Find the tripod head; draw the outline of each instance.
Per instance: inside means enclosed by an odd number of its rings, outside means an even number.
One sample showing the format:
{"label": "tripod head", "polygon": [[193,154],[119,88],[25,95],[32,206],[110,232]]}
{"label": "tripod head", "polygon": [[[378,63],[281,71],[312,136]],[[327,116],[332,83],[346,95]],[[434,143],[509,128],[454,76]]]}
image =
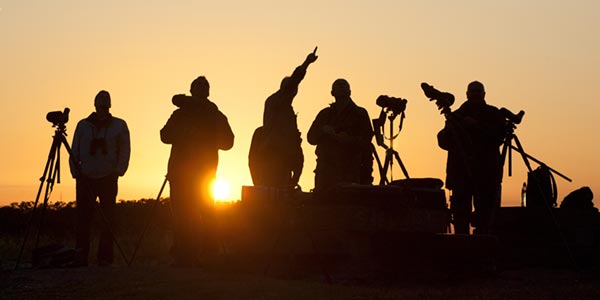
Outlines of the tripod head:
{"label": "tripod head", "polygon": [[[393,141],[398,135],[402,128],[403,120],[405,116],[405,112],[407,101],[406,99],[391,97],[386,95],[382,95],[377,98],[376,103],[378,106],[382,107],[378,118],[372,120],[376,141],[378,145],[387,150],[389,148],[393,148]],[[384,131],[383,127],[386,121],[386,118],[390,120],[390,137],[386,138],[384,135]],[[393,122],[399,114],[401,118],[398,131],[394,136],[393,131]],[[384,138],[390,140],[390,146],[385,145]]]}
{"label": "tripod head", "polygon": [[[517,124],[520,124],[525,113],[523,110],[516,114],[505,108],[501,108],[500,111],[505,117],[506,121],[507,130],[502,149],[501,156],[502,165],[504,165],[508,155],[508,176],[512,176],[512,150],[517,151],[521,156],[529,172],[533,170],[530,164],[529,159],[541,165],[549,166],[547,164],[526,153],[523,148],[517,136],[514,132]],[[570,178],[557,171],[552,168],[548,167],[550,171],[570,182],[572,181]],[[514,140],[515,145],[512,144]]]}
{"label": "tripod head", "polygon": [[507,134],[512,134],[516,128],[516,125],[520,124],[525,113],[522,109],[519,113],[515,114],[506,108],[502,107],[500,110],[501,114],[502,113],[506,120],[507,130]]}

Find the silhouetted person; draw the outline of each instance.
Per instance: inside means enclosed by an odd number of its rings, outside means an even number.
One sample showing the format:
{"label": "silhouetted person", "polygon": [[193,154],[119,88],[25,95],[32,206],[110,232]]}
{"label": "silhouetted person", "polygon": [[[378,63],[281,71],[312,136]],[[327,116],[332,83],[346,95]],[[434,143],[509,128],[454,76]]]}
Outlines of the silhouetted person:
{"label": "silhouetted person", "polygon": [[328,107],[320,111],[310,128],[307,135],[307,139],[309,143],[316,146],[317,164],[315,172],[315,192],[321,192],[340,183],[348,183],[371,184],[372,180],[372,159],[371,141],[373,134],[371,123],[368,113],[365,109],[356,105],[350,97],[351,93],[349,83],[343,79],[337,79],[332,86],[331,95],[335,98],[335,102]]}
{"label": "silhouetted person", "polygon": [[445,126],[438,134],[438,143],[441,148],[448,151],[446,176],[446,187],[451,190],[451,210],[455,233],[469,234],[469,224],[476,228],[475,233],[488,233],[493,218],[493,214],[500,205],[501,187],[503,168],[501,160],[500,148],[506,133],[506,124],[504,116],[497,108],[486,103],[484,86],[479,82],[475,81],[468,84],[467,95],[467,100],[455,111],[451,113]]}
{"label": "silhouetted person", "polygon": [[77,215],[76,246],[80,255],[76,264],[83,266],[88,264],[91,224],[96,198],[99,198],[99,207],[103,215],[101,223],[103,227],[101,233],[97,255],[98,265],[110,265],[113,261],[113,239],[112,230],[118,190],[118,177],[124,175],[128,167],[130,155],[130,136],[126,122],[109,114],[112,99],[107,91],[100,91],[96,96],[94,101],[95,111],[86,118],[78,122],[72,141],[72,159],[70,159],[70,170],[72,175],[76,180],[76,209]]}
{"label": "silhouetted person", "polygon": [[210,188],[211,184],[215,178],[218,164],[218,150],[227,150],[233,147],[234,136],[226,117],[209,98],[209,83],[205,77],[201,76],[192,81],[190,91],[192,96],[178,95],[173,96],[173,103],[178,106],[160,132],[162,142],[172,145],[168,166],[168,178],[170,185],[170,195],[174,216],[174,243],[172,253],[176,266],[197,266],[200,247],[209,252],[216,250],[214,210],[214,202]]}
{"label": "silhouetted person", "polygon": [[296,115],[291,104],[298,91],[298,86],[305,76],[308,66],[317,59],[316,48],[308,55],[303,63],[295,69],[292,75],[281,80],[280,89],[266,99],[265,103],[262,127],[257,128],[253,136],[249,156],[249,166],[254,184],[282,188],[292,188],[297,186],[303,167],[304,158],[301,146],[301,135],[297,125]]}

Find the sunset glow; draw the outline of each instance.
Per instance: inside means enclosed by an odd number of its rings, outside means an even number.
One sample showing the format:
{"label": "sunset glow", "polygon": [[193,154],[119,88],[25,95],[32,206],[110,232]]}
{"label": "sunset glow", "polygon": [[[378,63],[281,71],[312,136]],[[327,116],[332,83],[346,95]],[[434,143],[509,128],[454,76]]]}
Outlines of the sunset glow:
{"label": "sunset glow", "polygon": [[231,194],[231,186],[229,182],[225,180],[221,179],[216,179],[213,183],[212,187],[212,191],[215,202],[227,202],[232,200],[231,198],[230,200]]}
{"label": "sunset glow", "polygon": [[[600,73],[600,1],[336,1],[175,1],[6,1],[0,3],[0,36],[2,47],[0,78],[1,128],[8,128],[0,154],[0,205],[34,200],[54,130],[45,119],[47,112],[71,108],[70,121],[66,124],[69,144],[79,120],[88,117],[93,110],[93,98],[102,89],[110,92],[112,99],[111,113],[127,122],[131,136],[131,160],[126,174],[120,178],[118,199],[131,200],[155,197],[166,172],[171,146],[161,142],[159,133],[173,111],[172,95],[189,92],[191,80],[202,74],[210,81],[210,98],[227,117],[235,136],[233,149],[219,152],[218,175],[228,181],[217,184],[216,199],[241,199],[241,186],[253,184],[248,167],[248,152],[253,131],[261,125],[265,101],[317,45],[319,58],[306,73],[293,103],[304,154],[304,167],[299,183],[306,192],[314,187],[315,147],[306,143],[306,134],[318,112],[332,102],[331,83],[339,77],[349,81],[353,100],[368,111],[370,118],[376,118],[380,110],[374,101],[381,94],[408,99],[403,127],[393,144],[412,178],[445,178],[446,152],[438,147],[436,136],[446,122],[420,88],[421,81],[456,95],[455,109],[464,102],[467,83],[477,79],[485,85],[489,104],[527,113],[515,131],[526,152],[574,180],[570,183],[558,178],[559,201],[569,193],[585,185],[600,192],[600,142],[599,101],[592,100]],[[521,189],[528,173],[522,159],[516,154],[513,164],[513,177],[503,177],[502,205],[519,206]],[[62,201],[75,201],[75,180],[70,176],[63,149],[61,184],[56,185],[53,200],[62,193]],[[393,166],[394,179],[405,178],[397,165]],[[383,148],[376,147],[380,158],[386,158]],[[380,176],[374,164],[375,184]],[[389,136],[389,121],[384,132]]]}

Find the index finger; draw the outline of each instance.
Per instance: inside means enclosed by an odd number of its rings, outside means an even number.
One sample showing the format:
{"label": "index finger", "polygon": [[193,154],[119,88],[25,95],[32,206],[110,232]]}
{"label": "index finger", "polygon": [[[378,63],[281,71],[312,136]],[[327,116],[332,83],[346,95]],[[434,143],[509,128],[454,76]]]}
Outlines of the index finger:
{"label": "index finger", "polygon": [[318,47],[317,45],[314,49],[313,53],[311,54],[316,54],[316,52],[318,48]]}

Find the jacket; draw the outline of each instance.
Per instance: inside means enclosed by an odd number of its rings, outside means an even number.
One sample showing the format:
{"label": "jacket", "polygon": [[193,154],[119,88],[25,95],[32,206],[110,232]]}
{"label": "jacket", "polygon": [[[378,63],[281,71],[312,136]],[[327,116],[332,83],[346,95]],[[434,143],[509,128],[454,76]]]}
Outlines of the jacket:
{"label": "jacket", "polygon": [[160,136],[163,143],[172,144],[168,167],[168,179],[183,179],[200,176],[214,176],[218,165],[218,150],[227,150],[233,147],[234,136],[226,117],[217,107],[214,103],[208,100],[193,99],[190,103],[174,111],[160,132]]}
{"label": "jacket", "polygon": [[81,175],[92,178],[100,178],[111,175],[123,176],[127,170],[130,157],[130,136],[128,126],[124,120],[111,116],[105,120],[98,120],[96,113],[92,113],[89,117],[78,122],[73,138],[72,144],[70,164],[70,170],[74,179]]}
{"label": "jacket", "polygon": [[503,169],[499,147],[503,142],[506,132],[506,122],[504,116],[496,107],[483,103],[474,103],[467,101],[457,110],[450,115],[445,127],[438,134],[438,143],[441,148],[448,151],[446,174],[446,188],[453,189],[458,187],[489,188],[501,184]]}

